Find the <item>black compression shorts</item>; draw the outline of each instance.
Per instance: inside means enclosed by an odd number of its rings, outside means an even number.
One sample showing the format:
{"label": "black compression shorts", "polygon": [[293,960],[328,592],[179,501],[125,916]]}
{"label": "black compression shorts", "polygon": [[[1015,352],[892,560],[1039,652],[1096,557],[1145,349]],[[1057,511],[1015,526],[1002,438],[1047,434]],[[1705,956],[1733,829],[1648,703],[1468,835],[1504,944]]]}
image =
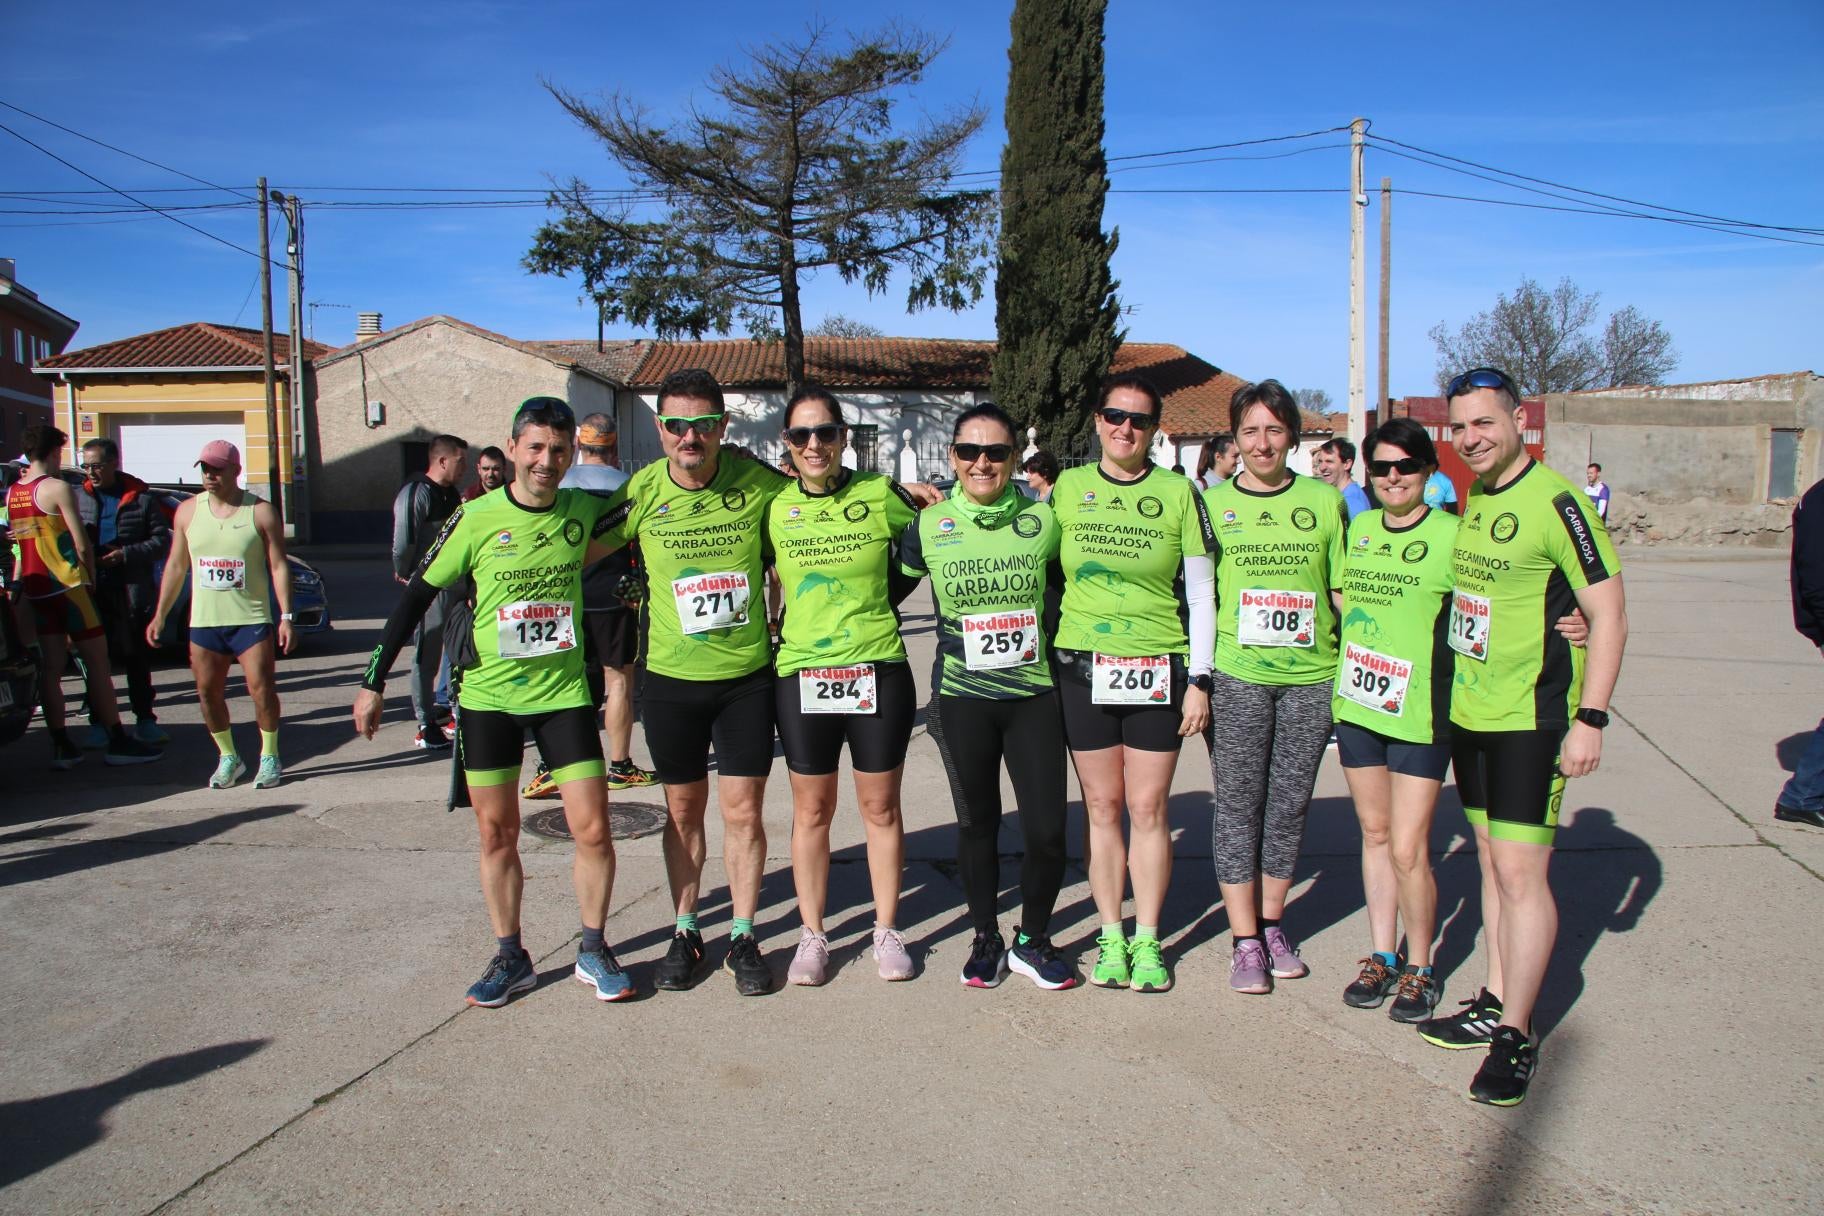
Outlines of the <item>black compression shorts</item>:
{"label": "black compression shorts", "polygon": [[1102,705],[1093,702],[1091,683],[1094,656],[1090,652],[1054,651],[1053,671],[1059,692],[1066,741],[1073,752],[1092,752],[1118,746],[1153,752],[1178,752],[1184,741],[1178,732],[1182,723],[1182,707],[1187,671],[1180,657],[1172,656],[1170,701],[1160,705]]}
{"label": "black compression shorts", "polygon": [[773,675],[764,666],[752,673],[729,679],[701,681],[682,680],[647,670],[644,679],[641,713],[645,734],[657,777],[664,784],[688,784],[706,778],[712,742],[719,775],[733,777],[768,777],[774,753]]}
{"label": "black compression shorts", "polygon": [[803,713],[800,674],[775,678],[777,726],[790,771],[804,775],[822,775],[837,772],[843,744],[848,745],[853,770],[871,773],[889,772],[904,763],[916,711],[916,691],[909,665],[905,661],[874,663],[878,702],[872,713]]}
{"label": "black compression shorts", "polygon": [[1492,838],[1547,845],[1552,845],[1561,809],[1565,780],[1559,773],[1559,753],[1565,731],[1558,728],[1493,732],[1479,732],[1453,726],[1452,758],[1459,795],[1470,823],[1485,827]]}
{"label": "black compression shorts", "polygon": [[582,615],[586,663],[591,667],[623,668],[634,663],[638,654],[639,633],[637,612],[626,609],[603,611],[585,611]]}
{"label": "black compression shorts", "polygon": [[1383,767],[1394,773],[1442,782],[1449,768],[1451,752],[1449,743],[1419,743],[1401,740],[1340,719],[1333,724],[1341,765],[1345,768]]}
{"label": "black compression shorts", "polygon": [[525,734],[529,730],[556,784],[584,777],[600,777],[606,773],[596,716],[590,707],[584,706],[528,714],[476,709],[461,709],[458,729],[461,764],[470,787],[484,787],[516,783],[521,770]]}

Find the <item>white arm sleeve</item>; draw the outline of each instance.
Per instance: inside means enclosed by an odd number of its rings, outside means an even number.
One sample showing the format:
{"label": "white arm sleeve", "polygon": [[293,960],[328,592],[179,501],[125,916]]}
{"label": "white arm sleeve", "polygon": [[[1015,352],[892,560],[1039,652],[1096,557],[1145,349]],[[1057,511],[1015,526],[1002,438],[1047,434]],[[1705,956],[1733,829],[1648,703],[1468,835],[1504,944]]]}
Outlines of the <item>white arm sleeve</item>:
{"label": "white arm sleeve", "polygon": [[1189,675],[1209,674],[1212,670],[1216,638],[1216,619],[1215,566],[1213,557],[1207,554],[1189,555],[1184,560],[1184,585],[1188,609]]}

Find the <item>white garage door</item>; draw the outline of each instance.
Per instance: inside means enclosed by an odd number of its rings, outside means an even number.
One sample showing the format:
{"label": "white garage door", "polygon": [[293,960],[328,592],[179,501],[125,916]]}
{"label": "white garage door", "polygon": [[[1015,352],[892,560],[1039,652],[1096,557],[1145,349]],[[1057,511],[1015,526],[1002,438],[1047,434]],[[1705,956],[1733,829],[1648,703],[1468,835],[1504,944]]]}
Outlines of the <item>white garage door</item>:
{"label": "white garage door", "polygon": [[206,442],[226,439],[246,456],[244,417],[238,413],[219,415],[180,415],[182,422],[142,421],[120,424],[117,432],[122,469],[150,483],[199,486],[200,482],[195,463]]}

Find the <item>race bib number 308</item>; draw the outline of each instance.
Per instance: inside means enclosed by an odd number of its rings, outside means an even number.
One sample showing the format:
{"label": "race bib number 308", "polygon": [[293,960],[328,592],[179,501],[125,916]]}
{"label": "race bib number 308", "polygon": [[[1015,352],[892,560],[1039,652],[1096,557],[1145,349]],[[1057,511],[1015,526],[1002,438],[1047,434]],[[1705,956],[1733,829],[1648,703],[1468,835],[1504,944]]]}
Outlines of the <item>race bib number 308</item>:
{"label": "race bib number 308", "polygon": [[523,601],[501,606],[497,610],[497,644],[500,657],[519,660],[559,653],[576,647],[572,603],[533,602]]}
{"label": "race bib number 308", "polygon": [[246,564],[244,560],[236,558],[197,556],[195,560],[194,581],[196,587],[205,590],[244,590],[246,583]]}
{"label": "race bib number 308", "polygon": [[1027,665],[1037,662],[1038,625],[1037,612],[1028,609],[961,616],[960,622],[965,661],[968,670],[1000,669]]}
{"label": "race bib number 308", "polygon": [[800,706],[802,713],[874,714],[877,706],[877,682],[875,666],[870,663],[838,667],[801,669],[799,673]]}
{"label": "race bib number 308", "polygon": [[1394,716],[1401,715],[1409,686],[1412,667],[1410,662],[1376,652],[1352,643],[1346,643],[1337,688],[1343,698],[1376,712]]}
{"label": "race bib number 308", "polygon": [[1487,660],[1491,625],[1491,607],[1489,599],[1460,590],[1453,591],[1449,624],[1449,645],[1456,653],[1480,661]]}
{"label": "race bib number 308", "polygon": [[736,572],[696,575],[674,580],[672,586],[681,632],[690,635],[745,625],[748,620],[749,584],[746,572]]}
{"label": "race bib number 308", "polygon": [[1128,658],[1105,655],[1099,652],[1094,655],[1092,674],[1092,703],[1104,705],[1168,705],[1171,697],[1171,669],[1169,655]]}
{"label": "race bib number 308", "polygon": [[1314,592],[1285,590],[1243,589],[1240,593],[1237,624],[1237,642],[1245,646],[1310,648],[1315,641],[1317,597]]}

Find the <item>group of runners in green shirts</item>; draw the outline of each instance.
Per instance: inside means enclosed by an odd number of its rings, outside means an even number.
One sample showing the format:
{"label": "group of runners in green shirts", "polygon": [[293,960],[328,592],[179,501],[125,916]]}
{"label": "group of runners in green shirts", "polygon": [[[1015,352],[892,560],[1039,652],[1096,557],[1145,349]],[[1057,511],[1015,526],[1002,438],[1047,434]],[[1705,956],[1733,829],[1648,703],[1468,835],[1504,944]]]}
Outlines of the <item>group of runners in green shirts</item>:
{"label": "group of runners in green shirts", "polygon": [[[1230,405],[1241,470],[1207,491],[1150,460],[1163,399],[1137,375],[1109,379],[1094,408],[1100,460],[1062,473],[1044,502],[1013,484],[1017,428],[994,404],[966,409],[954,424],[950,492],[841,467],[846,427],[838,399],[814,385],[793,394],[782,422],[795,477],[727,448],[723,393],[707,371],[676,372],[658,390],[657,428],[665,455],[606,498],[558,488],[574,448],[575,419],[560,399],[530,398],[512,421],[513,482],[461,507],[426,555],[372,655],[354,708],[357,730],[373,737],[386,673],[438,592],[468,585],[477,659],[460,684],[459,754],[480,826],[482,885],[498,947],[468,1001],[496,1007],[537,982],[520,936],[517,778],[528,731],[556,780],[576,847],[574,876],[583,935],[574,974],[609,1002],[636,994],[603,934],[614,874],[602,755],[577,636],[581,570],[624,544],[640,544],[646,630],[642,722],[669,813],[662,843],[677,923],[654,986],[688,989],[709,967],[697,920],[713,752],[733,923],[723,965],[746,996],[775,986],[753,931],[766,855],[761,800],[778,737],[793,790],[792,867],[802,925],[787,980],[817,986],[830,974],[824,916],[840,754],[849,751],[875,903],[873,953],[883,979],[908,980],[916,971],[896,923],[903,850],[901,780],[918,701],[896,608],[926,578],[938,619],[927,726],[953,786],[959,870],[975,933],[961,982],[991,988],[1016,971],[1045,989],[1073,988],[1082,977],[1049,937],[1066,863],[1066,758],[1076,771],[1086,813],[1085,864],[1100,923],[1090,983],[1159,993],[1173,986],[1159,928],[1173,860],[1166,803],[1183,740],[1202,733],[1212,758],[1214,866],[1233,937],[1231,989],[1256,995],[1309,972],[1282,924],[1317,771],[1333,728],[1361,824],[1372,951],[1343,999],[1389,1011],[1441,1047],[1485,1049],[1470,1097],[1517,1105],[1536,1066],[1531,1016],[1557,927],[1546,873],[1565,780],[1594,770],[1627,631],[1619,568],[1604,528],[1577,490],[1524,452],[1516,386],[1500,371],[1476,368],[1449,384],[1453,444],[1477,478],[1459,519],[1423,504],[1437,454],[1422,426],[1390,419],[1363,446],[1380,507],[1349,520],[1335,488],[1289,469],[1302,415],[1276,380],[1243,386]],[[1436,798],[1452,761],[1482,868],[1489,979],[1457,1014],[1441,1018],[1430,956],[1436,900],[1427,845]],[[998,919],[1002,771],[1012,782],[1024,841],[1019,925],[1004,939]],[[783,612],[767,620],[768,574],[778,579]],[[1123,894],[1131,881],[1135,918],[1128,933]]]}

